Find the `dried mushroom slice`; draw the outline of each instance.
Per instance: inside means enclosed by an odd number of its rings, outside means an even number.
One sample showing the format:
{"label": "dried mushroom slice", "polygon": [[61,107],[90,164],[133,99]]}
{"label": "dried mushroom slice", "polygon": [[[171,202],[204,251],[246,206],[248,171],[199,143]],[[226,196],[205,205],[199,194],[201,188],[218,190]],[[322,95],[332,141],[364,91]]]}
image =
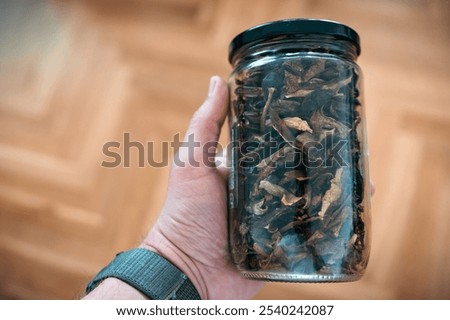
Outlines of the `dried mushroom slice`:
{"label": "dried mushroom slice", "polygon": [[297,117],[287,117],[282,119],[284,123],[287,127],[295,129],[299,131],[304,131],[312,133],[313,132],[308,123],[306,120],[302,120],[301,118]]}
{"label": "dried mushroom slice", "polygon": [[319,217],[323,219],[328,209],[334,202],[338,201],[342,193],[341,179],[342,179],[343,172],[343,168],[338,168],[335,175],[331,181],[331,185],[330,187],[325,193],[322,199],[322,206],[320,211],[318,214]]}

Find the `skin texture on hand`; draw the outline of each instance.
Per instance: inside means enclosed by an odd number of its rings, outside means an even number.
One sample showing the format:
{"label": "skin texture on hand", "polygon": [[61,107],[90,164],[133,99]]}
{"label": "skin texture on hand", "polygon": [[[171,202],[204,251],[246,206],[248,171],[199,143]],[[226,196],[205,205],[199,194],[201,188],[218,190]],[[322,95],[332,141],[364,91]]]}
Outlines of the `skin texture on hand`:
{"label": "skin texture on hand", "polygon": [[186,167],[172,165],[169,180],[169,184],[167,196],[161,215],[145,240],[143,246],[155,251],[165,257],[183,271],[194,284],[203,299],[248,299],[254,296],[262,287],[262,283],[243,278],[238,272],[230,260],[227,245],[227,197],[226,180],[219,168],[215,167],[213,158],[208,159],[207,155],[203,153],[203,147],[206,143],[217,142],[224,121],[228,111],[226,103],[228,98],[228,91],[226,83],[220,77],[212,77],[208,96],[200,108],[194,114],[186,134],[185,141],[189,135],[193,135],[195,141],[200,143],[200,147],[195,148],[193,152],[188,152],[187,148],[180,147],[178,158]]}

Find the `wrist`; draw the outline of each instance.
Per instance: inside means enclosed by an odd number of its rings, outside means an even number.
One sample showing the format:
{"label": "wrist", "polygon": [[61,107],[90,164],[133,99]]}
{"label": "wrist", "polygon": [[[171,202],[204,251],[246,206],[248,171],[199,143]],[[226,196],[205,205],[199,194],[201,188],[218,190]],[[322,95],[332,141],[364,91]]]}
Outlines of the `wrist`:
{"label": "wrist", "polygon": [[202,274],[201,267],[199,267],[197,263],[175,245],[157,229],[155,227],[148,235],[139,247],[152,251],[158,254],[169,261],[185,274],[196,288],[201,298],[205,300],[209,298],[206,283]]}

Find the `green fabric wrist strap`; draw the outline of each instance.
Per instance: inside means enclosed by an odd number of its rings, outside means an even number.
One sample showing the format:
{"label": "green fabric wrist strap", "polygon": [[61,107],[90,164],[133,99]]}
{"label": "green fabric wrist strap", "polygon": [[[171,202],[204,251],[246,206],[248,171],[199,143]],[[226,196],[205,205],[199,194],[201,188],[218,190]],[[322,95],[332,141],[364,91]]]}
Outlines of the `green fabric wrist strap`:
{"label": "green fabric wrist strap", "polygon": [[95,289],[104,279],[111,277],[117,278],[125,282],[141,292],[150,298],[156,300],[199,300],[201,299],[195,287],[185,274],[167,260],[154,252],[141,248],[137,248],[125,252],[119,253],[111,263],[100,271],[87,286],[86,293],[88,293]]}

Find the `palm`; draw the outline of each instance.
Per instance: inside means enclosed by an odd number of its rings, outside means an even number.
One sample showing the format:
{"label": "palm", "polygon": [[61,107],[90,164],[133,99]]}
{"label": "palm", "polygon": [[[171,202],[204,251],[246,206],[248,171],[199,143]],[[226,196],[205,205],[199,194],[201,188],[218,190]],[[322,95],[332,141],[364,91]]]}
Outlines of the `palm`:
{"label": "palm", "polygon": [[216,168],[182,168],[174,167],[171,173],[169,191],[163,213],[159,221],[161,230],[172,243],[176,243],[180,249],[202,267],[204,271],[211,275],[214,287],[208,290],[213,298],[217,289],[224,299],[224,292],[229,293],[229,298],[247,298],[253,296],[263,285],[259,282],[244,279],[236,270],[230,260],[228,250],[226,213],[227,209],[226,198],[226,182],[222,176]]}

